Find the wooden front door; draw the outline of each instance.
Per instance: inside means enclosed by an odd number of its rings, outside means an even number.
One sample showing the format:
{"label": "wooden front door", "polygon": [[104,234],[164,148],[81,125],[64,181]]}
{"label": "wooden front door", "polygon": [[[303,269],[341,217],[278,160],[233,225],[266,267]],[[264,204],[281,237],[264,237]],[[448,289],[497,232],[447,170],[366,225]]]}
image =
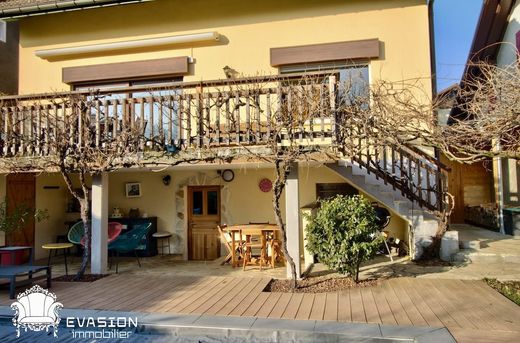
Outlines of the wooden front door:
{"label": "wooden front door", "polygon": [[189,186],[188,191],[188,256],[190,260],[214,260],[220,256],[219,234],[217,228],[220,223],[220,186]]}
{"label": "wooden front door", "polygon": [[[24,205],[29,208],[34,209],[35,207],[35,179],[33,174],[9,174],[6,179],[7,187],[6,193],[7,207],[7,211],[8,215],[14,211],[18,206]],[[35,228],[34,218],[30,217],[26,222],[24,227],[20,230],[10,233],[6,237],[6,245],[11,246],[21,245],[26,246],[34,246]]]}

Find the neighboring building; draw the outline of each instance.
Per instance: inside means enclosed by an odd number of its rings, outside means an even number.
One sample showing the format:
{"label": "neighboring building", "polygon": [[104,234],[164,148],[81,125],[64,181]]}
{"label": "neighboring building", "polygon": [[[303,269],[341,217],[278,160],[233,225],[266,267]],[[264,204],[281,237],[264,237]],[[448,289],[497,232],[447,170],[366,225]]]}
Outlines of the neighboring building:
{"label": "neighboring building", "polygon": [[18,90],[18,22],[5,22],[0,19],[0,93],[9,94],[17,94]]}
{"label": "neighboring building", "polygon": [[[147,98],[151,95],[158,97],[174,94],[182,97],[197,88],[212,86],[200,81],[222,79],[228,77],[284,74],[318,70],[338,73],[338,77],[355,74],[368,83],[380,78],[392,81],[418,78],[431,98],[430,2],[425,0],[357,1],[334,0],[264,1],[199,1],[158,0],[154,1],[82,1],[83,11],[66,11],[78,5],[68,1],[10,1],[0,4],[0,17],[18,18],[20,30],[20,95],[64,91],[121,87],[117,94],[107,95],[102,105],[110,114],[109,104],[114,104],[118,111],[142,112],[153,131],[156,119],[145,104],[161,105]],[[273,167],[260,161],[242,163],[182,165],[158,172],[130,168],[104,176],[99,186],[108,191],[108,203],[104,203],[103,197],[92,199],[94,215],[108,223],[108,213],[97,209],[119,207],[126,213],[133,207],[157,219],[158,230],[174,233],[171,245],[172,251],[186,259],[211,259],[219,254],[218,237],[214,229],[216,223],[274,222],[271,193],[259,190],[259,180],[275,178]],[[393,212],[389,235],[407,241],[410,237],[409,228],[414,227],[417,250],[430,241],[437,228],[437,220],[425,210],[436,209],[441,202],[437,190],[442,189],[439,166],[435,159],[412,147],[395,152],[402,155],[406,166],[421,173],[430,170],[419,182],[430,190],[411,194],[398,184],[395,170],[381,169],[369,174],[358,162],[336,161],[330,165],[302,163],[291,176],[291,186],[286,189],[285,208],[297,209],[286,213],[290,248],[293,256],[303,256],[303,230],[298,209],[315,202],[320,195],[355,189],[386,206]],[[37,224],[31,243],[35,245],[37,258],[45,256],[40,246],[68,232],[63,223],[72,219],[74,208],[60,175],[48,173],[22,180],[7,175],[0,188],[13,196],[21,186],[33,190],[36,207],[49,209],[50,220]],[[213,136],[194,137],[180,128],[174,128],[169,132],[186,146],[195,146],[201,142],[211,141]],[[182,91],[170,88],[169,93],[137,91],[127,87],[143,85],[151,88],[172,81],[183,82]],[[213,220],[213,229],[199,236],[192,224],[200,213],[200,206],[209,206],[201,211]],[[140,197],[125,196],[125,185],[138,182],[142,193]],[[225,182],[221,175],[226,168],[235,172],[233,181]],[[102,272],[106,266],[93,261],[94,270]],[[422,198],[421,206],[410,202],[413,197]],[[171,185],[163,184],[163,177],[171,176]],[[101,227],[93,227],[94,236],[99,234]],[[99,8],[87,8],[110,4],[115,5]],[[30,6],[36,2],[46,6]],[[374,168],[382,168],[378,160]],[[211,122],[213,128],[221,127]]]}
{"label": "neighboring building", "polygon": [[[452,172],[450,176],[450,192],[455,195],[459,195],[454,217],[456,222],[469,221],[473,223],[501,230],[507,233],[513,233],[513,229],[510,221],[504,224],[501,218],[496,218],[497,208],[511,208],[520,206],[520,168],[517,161],[506,159],[468,165],[452,164]],[[500,66],[505,66],[518,62],[520,43],[520,0],[490,0],[485,2],[477,26],[466,69],[461,82],[461,87],[466,87],[466,81],[478,76],[480,72],[478,62],[483,61]],[[453,117],[461,114],[460,109],[456,107],[450,112]],[[462,215],[464,206],[466,214]]]}

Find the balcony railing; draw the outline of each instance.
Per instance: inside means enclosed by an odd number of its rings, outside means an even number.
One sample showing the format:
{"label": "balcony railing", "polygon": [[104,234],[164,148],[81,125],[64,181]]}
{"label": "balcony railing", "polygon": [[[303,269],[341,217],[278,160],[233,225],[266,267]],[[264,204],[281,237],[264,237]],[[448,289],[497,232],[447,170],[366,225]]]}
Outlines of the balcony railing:
{"label": "balcony railing", "polygon": [[362,134],[363,127],[352,128],[348,131],[361,133],[354,138],[337,131],[339,127],[358,124],[346,115],[338,112],[339,94],[342,90],[338,88],[337,74],[325,73],[308,73],[204,82],[172,83],[156,86],[146,86],[51,93],[47,94],[0,97],[0,158],[52,156],[61,145],[56,142],[65,142],[67,151],[86,148],[110,151],[116,144],[132,153],[194,151],[213,148],[294,144],[301,146],[315,146],[334,147],[339,139],[348,140],[356,152],[351,154],[352,162],[401,191],[407,198],[430,210],[441,210],[445,209],[446,168],[431,156],[413,147],[397,147]]}
{"label": "balcony railing", "polygon": [[[246,145],[264,145],[275,139],[281,140],[286,139],[311,140],[313,144],[324,143],[326,138],[331,138],[334,125],[334,82],[328,82],[328,77],[321,73],[268,77],[260,77],[208,82],[172,83],[158,87],[146,86],[66,92],[0,98],[2,104],[0,120],[0,157],[25,156],[39,156],[52,154],[53,141],[66,137],[71,146],[79,149],[87,145],[102,149],[108,147],[122,135],[140,136],[140,150],[174,150],[195,148]],[[287,132],[276,125],[284,111],[296,107],[301,108],[306,107],[299,116],[294,116],[294,125],[298,126],[293,137],[286,137]],[[321,78],[321,82],[316,82],[316,78]]]}

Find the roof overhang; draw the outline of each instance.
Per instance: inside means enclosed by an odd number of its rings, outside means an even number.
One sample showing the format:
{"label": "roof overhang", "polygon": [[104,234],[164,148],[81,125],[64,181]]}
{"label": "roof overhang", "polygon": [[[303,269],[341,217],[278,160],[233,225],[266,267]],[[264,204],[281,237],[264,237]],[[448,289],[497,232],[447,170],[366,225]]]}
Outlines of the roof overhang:
{"label": "roof overhang", "polygon": [[55,1],[47,3],[37,4],[22,6],[15,6],[8,8],[0,9],[0,20],[12,20],[26,17],[56,13],[87,9],[120,5],[152,1],[154,0],[71,0],[67,1]]}
{"label": "roof overhang", "polygon": [[497,56],[506,30],[508,25],[508,19],[515,4],[515,0],[488,0],[483,5],[466,65],[466,68],[462,78],[461,85],[464,85],[465,80],[474,76],[478,76],[479,70],[477,63],[481,62],[496,63]]}

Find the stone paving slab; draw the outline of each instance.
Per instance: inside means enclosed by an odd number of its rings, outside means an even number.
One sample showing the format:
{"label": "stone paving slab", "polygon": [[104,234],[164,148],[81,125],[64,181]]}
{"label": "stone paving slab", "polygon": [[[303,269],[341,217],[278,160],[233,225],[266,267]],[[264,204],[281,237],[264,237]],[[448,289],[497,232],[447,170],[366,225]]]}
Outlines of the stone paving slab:
{"label": "stone paving slab", "polygon": [[[393,326],[374,324],[352,323],[341,323],[329,321],[271,319],[251,317],[232,317],[205,315],[200,316],[185,314],[167,314],[114,311],[99,311],[75,309],[62,311],[62,319],[68,316],[81,317],[97,316],[132,317],[138,317],[138,327],[137,334],[149,338],[153,336],[157,338],[164,336],[187,337],[194,338],[198,337],[213,338],[219,337],[231,342],[238,342],[245,341],[260,342],[267,338],[270,342],[339,342],[347,340],[351,342],[417,342],[421,343],[438,342],[456,342],[446,328],[430,328],[403,326]],[[0,306],[0,313],[5,321],[12,319],[12,313],[8,314],[8,306]],[[65,326],[62,320],[61,326]]]}

